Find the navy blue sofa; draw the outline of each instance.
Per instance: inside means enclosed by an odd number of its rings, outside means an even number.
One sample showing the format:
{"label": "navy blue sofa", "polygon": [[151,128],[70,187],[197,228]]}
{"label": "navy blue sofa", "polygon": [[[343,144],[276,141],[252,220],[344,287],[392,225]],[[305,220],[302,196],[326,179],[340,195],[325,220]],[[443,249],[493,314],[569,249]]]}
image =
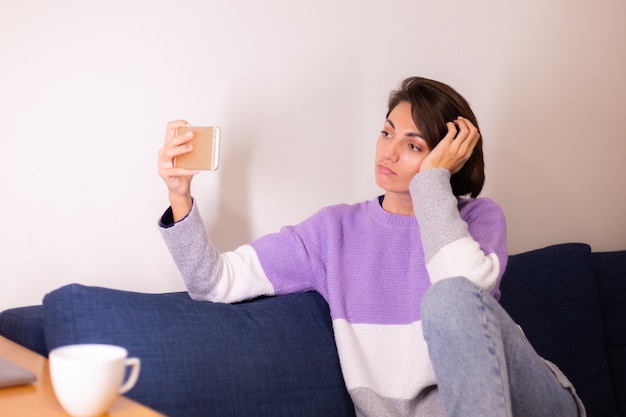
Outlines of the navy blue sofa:
{"label": "navy blue sofa", "polygon": [[[343,384],[327,305],[320,295],[314,292],[263,298],[232,305],[192,301],[185,293],[145,294],[72,284],[45,295],[42,305],[10,309],[0,313],[0,334],[44,355],[57,346],[74,343],[111,343],[125,346],[131,355],[142,358],[142,370],[138,383],[127,396],[172,417],[219,416],[354,416],[352,404]],[[590,417],[626,416],[626,251],[592,252],[587,244],[566,243],[511,256],[503,279],[501,303],[519,324],[540,354],[558,365],[576,386]]]}

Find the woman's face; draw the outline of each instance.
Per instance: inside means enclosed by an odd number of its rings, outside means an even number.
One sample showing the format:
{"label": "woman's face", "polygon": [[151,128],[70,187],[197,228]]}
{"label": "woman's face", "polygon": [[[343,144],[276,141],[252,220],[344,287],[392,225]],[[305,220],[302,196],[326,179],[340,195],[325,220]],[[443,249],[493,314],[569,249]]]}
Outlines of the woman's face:
{"label": "woman's face", "polygon": [[402,101],[391,111],[378,140],[376,150],[375,176],[377,185],[388,192],[401,193],[408,192],[411,180],[417,173],[424,158],[428,155],[430,151],[425,140],[413,121],[410,102]]}

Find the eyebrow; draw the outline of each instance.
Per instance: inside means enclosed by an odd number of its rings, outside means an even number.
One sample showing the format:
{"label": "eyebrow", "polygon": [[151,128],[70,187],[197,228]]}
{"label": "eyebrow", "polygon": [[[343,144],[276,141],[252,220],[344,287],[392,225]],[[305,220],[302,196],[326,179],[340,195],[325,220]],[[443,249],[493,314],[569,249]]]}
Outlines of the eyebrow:
{"label": "eyebrow", "polygon": [[[425,141],[425,139],[423,135],[417,132],[410,132],[405,136],[419,138]],[[385,119],[387,120],[384,122],[388,123],[395,131],[395,125],[390,119]]]}

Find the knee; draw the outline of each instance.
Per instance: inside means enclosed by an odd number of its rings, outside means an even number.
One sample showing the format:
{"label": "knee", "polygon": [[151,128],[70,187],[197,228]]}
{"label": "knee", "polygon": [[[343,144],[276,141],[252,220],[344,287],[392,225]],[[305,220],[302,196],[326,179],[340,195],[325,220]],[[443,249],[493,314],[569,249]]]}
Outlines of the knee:
{"label": "knee", "polygon": [[479,289],[474,283],[463,277],[455,277],[441,280],[431,286],[427,291],[421,303],[421,316],[422,324],[425,329],[429,327],[449,327],[453,323],[459,323],[459,318],[463,316],[469,303],[474,303]]}

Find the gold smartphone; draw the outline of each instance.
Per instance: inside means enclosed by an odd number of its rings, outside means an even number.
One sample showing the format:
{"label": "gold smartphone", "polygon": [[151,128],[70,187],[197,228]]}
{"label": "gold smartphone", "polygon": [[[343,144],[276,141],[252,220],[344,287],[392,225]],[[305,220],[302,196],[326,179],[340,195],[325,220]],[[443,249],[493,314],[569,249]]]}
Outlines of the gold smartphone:
{"label": "gold smartphone", "polygon": [[195,170],[215,170],[218,168],[220,149],[220,129],[216,126],[209,126],[207,127],[182,127],[177,129],[176,135],[183,135],[190,131],[194,131],[194,137],[189,143],[193,145],[193,151],[176,157],[176,167]]}

